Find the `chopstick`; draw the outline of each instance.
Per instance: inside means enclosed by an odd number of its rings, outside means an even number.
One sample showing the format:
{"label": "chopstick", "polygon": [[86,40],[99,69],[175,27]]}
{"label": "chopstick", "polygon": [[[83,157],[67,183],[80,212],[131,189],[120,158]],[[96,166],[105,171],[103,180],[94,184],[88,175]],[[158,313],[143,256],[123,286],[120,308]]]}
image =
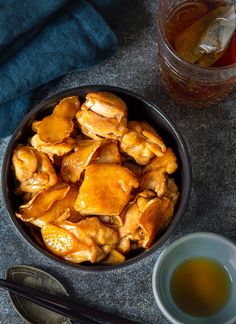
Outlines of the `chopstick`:
{"label": "chopstick", "polygon": [[[12,282],[2,279],[0,279],[0,287],[5,289],[13,293],[25,298],[30,301],[35,303],[43,307],[69,318],[73,320],[78,320],[83,323],[89,323],[93,324],[98,322],[91,320],[90,320],[82,315],[77,313],[65,306],[65,309],[61,304],[53,303],[53,299],[54,295],[48,295],[49,297],[48,301],[47,299],[47,294],[38,290],[33,289],[19,284],[14,282]],[[45,299],[42,295],[44,295]]]}
{"label": "chopstick", "polygon": [[27,299],[32,302],[33,302],[50,310],[60,314],[73,320],[78,320],[82,323],[94,324],[95,323],[101,323],[105,321],[114,324],[122,324],[120,323],[129,324],[134,323],[134,322],[105,312],[91,307],[86,305],[82,305],[71,301],[62,297],[57,296],[35,289],[28,287],[18,283],[14,282],[8,280],[0,279],[0,287]]}

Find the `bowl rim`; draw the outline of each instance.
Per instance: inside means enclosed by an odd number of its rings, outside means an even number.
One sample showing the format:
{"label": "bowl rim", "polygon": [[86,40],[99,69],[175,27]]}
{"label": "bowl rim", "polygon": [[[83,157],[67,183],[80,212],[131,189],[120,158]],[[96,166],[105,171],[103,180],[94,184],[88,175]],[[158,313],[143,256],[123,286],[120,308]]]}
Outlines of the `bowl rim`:
{"label": "bowl rim", "polygon": [[[170,118],[164,111],[151,101],[140,95],[127,89],[113,86],[103,85],[86,85],[64,90],[42,100],[32,108],[19,124],[11,137],[6,149],[3,160],[1,178],[3,199],[7,212],[20,235],[28,244],[38,252],[47,257],[52,261],[79,271],[90,272],[112,271],[129,267],[149,256],[159,249],[162,244],[167,240],[176,227],[187,208],[190,197],[192,184],[192,171],[190,157],[188,150],[183,137],[178,129]],[[186,183],[185,191],[181,193],[181,205],[180,205],[177,213],[156,243],[140,254],[131,258],[120,264],[108,266],[102,265],[96,265],[88,266],[72,263],[55,256],[42,248],[31,239],[29,235],[25,235],[25,232],[19,224],[15,216],[8,197],[7,190],[6,171],[8,160],[8,158],[12,152],[15,140],[21,129],[31,116],[39,111],[44,107],[48,105],[53,101],[57,101],[66,96],[74,95],[78,92],[85,91],[86,92],[96,91],[112,91],[132,97],[142,102],[159,114],[161,118],[172,130],[172,136],[175,136],[175,140],[181,148],[182,152],[182,162],[186,167],[185,171]]]}
{"label": "bowl rim", "polygon": [[[157,285],[157,279],[159,270],[160,270],[165,259],[169,254],[172,251],[177,247],[188,242],[193,239],[204,239],[221,242],[226,246],[227,246],[234,250],[236,255],[236,244],[228,238],[216,233],[210,232],[196,232],[189,234],[187,234],[175,240],[162,251],[158,257],[154,265],[152,276],[152,289],[156,303],[157,303],[158,307],[164,316],[172,323],[177,324],[183,324],[178,318],[171,314],[170,314],[168,310],[162,302],[162,300],[159,296]],[[231,319],[223,324],[234,324],[236,320],[236,315],[231,318]]]}

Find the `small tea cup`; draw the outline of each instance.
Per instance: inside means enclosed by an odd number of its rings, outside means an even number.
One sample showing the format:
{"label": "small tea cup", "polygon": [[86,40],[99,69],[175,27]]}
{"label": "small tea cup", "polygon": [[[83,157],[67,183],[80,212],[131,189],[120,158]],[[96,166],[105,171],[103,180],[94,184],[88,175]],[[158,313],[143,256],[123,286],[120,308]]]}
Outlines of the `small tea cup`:
{"label": "small tea cup", "polygon": [[[152,279],[152,286],[155,299],[160,310],[169,321],[174,324],[186,323],[197,324],[231,324],[236,323],[236,245],[225,237],[217,234],[205,232],[199,232],[184,236],[176,240],[172,243],[161,253],[156,262],[154,267]],[[230,296],[225,305],[217,312],[212,315],[205,317],[197,317],[189,315],[180,309],[176,304],[172,296],[171,289],[171,279],[175,270],[179,265],[188,260],[196,257],[200,257],[212,259],[222,266],[229,274],[231,285]]]}

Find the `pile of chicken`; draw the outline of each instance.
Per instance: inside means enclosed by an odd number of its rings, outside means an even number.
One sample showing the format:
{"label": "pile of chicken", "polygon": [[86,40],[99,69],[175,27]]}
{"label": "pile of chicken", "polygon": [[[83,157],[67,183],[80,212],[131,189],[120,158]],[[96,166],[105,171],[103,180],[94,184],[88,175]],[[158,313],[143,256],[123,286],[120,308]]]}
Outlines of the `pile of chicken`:
{"label": "pile of chicken", "polygon": [[16,193],[22,196],[24,202],[16,213],[17,218],[29,223],[31,228],[38,228],[41,232],[40,238],[47,250],[64,259],[74,263],[88,261],[92,263],[114,264],[124,262],[125,256],[133,249],[150,247],[154,241],[172,218],[179,193],[173,177],[168,176],[177,170],[176,157],[171,148],[167,148],[162,139],[148,123],[141,121],[127,121],[127,107],[123,100],[111,93],[106,92],[88,93],[85,101],[81,106],[79,98],[75,96],[64,98],[54,109],[52,114],[32,123],[32,129],[35,133],[28,141],[27,145],[18,145],[14,150],[12,162],[17,184]]}

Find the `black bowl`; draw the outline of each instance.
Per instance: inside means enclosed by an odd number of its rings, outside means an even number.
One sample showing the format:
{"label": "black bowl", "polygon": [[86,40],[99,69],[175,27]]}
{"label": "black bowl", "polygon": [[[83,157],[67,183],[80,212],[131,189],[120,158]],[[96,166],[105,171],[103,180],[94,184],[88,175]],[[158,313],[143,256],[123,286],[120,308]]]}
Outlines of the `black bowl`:
{"label": "black bowl", "polygon": [[[2,175],[2,181],[3,195],[8,212],[14,224],[21,235],[28,243],[38,251],[52,260],[58,262],[63,265],[68,265],[79,270],[86,271],[106,271],[113,270],[129,266],[143,259],[156,251],[171,234],[183,215],[187,206],[189,200],[191,189],[191,167],[189,155],[183,139],[180,133],[168,116],[158,107],[144,98],[127,90],[115,87],[96,85],[94,86],[88,86],[80,87],[64,91],[54,96],[43,101],[34,108],[24,119],[19,125],[13,135],[8,145],[3,162]],[[39,119],[50,113],[59,100],[67,96],[77,95],[81,98],[85,98],[87,92],[108,91],[115,93],[124,100],[128,107],[128,116],[130,120],[144,120],[150,123],[158,132],[162,137],[167,145],[173,148],[178,160],[178,169],[175,175],[175,180],[179,188],[181,193],[179,201],[175,209],[174,215],[169,225],[158,239],[149,249],[140,251],[132,255],[122,264],[112,266],[79,264],[74,264],[57,257],[45,250],[34,240],[27,227],[20,219],[16,218],[14,211],[18,209],[20,203],[18,197],[14,194],[15,182],[13,172],[11,167],[13,150],[19,143],[26,143],[28,137],[32,135],[31,124],[35,119]]]}

